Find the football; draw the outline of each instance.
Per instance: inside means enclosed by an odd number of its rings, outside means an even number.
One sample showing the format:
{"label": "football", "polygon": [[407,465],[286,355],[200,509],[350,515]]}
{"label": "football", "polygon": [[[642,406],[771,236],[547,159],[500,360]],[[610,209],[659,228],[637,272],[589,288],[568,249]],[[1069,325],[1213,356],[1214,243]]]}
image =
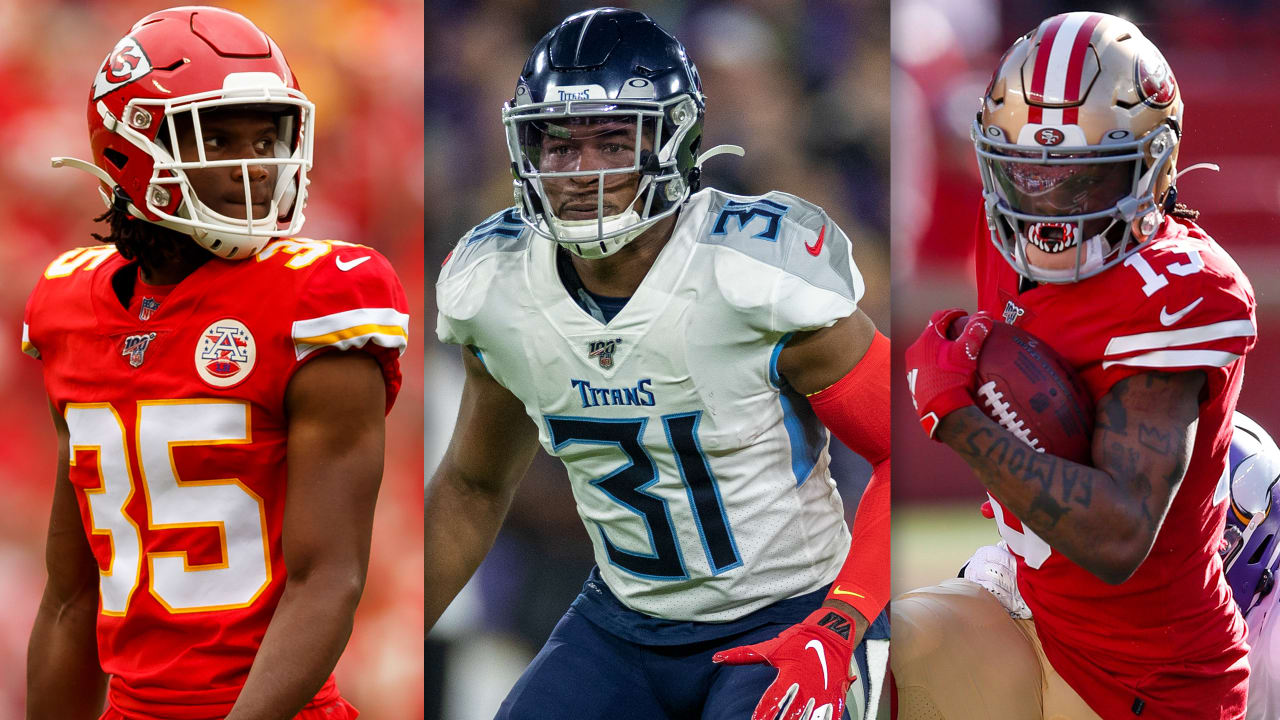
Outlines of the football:
{"label": "football", "polygon": [[1093,402],[1084,384],[1071,366],[1044,341],[1017,327],[996,321],[984,343],[977,362],[977,404],[992,419],[1036,450],[1083,464],[1092,464],[1091,447],[1094,418]]}

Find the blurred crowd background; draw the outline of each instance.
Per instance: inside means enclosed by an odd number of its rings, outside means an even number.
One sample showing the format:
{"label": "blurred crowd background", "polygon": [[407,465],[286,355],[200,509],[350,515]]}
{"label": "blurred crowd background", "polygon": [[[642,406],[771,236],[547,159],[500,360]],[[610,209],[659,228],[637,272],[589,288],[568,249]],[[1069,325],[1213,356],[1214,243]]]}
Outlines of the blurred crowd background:
{"label": "blurred crowd background", "polygon": [[[1218,163],[1222,172],[1194,171],[1179,179],[1179,200],[1202,212],[1199,223],[1232,255],[1251,280],[1258,302],[1258,344],[1250,357],[1239,408],[1274,433],[1280,432],[1280,378],[1272,370],[1280,360],[1280,256],[1274,242],[1280,227],[1280,147],[1271,140],[1277,129],[1275,97],[1280,90],[1280,46],[1272,39],[1280,17],[1280,5],[1252,0],[1139,0],[1083,3],[1056,1],[1033,3],[992,0],[893,0],[892,11],[893,164],[892,169],[893,321],[896,360],[921,332],[933,310],[954,306],[975,307],[972,230],[981,210],[981,189],[969,128],[985,88],[1004,49],[1046,17],[1071,10],[1099,10],[1126,17],[1162,50],[1179,84],[1185,108],[1184,134],[1178,160],[1179,169],[1201,162]],[[896,592],[953,576],[977,544],[996,541],[994,524],[979,517],[982,487],[959,457],[920,433],[904,386],[894,385],[894,566]]]}
{"label": "blurred crowd background", "polygon": [[[26,642],[45,579],[43,551],[57,453],[38,363],[19,353],[23,307],[38,276],[55,256],[71,248],[94,244],[92,219],[103,210],[92,177],[49,167],[50,156],[90,157],[85,113],[91,80],[108,52],[140,16],[179,2],[127,0],[71,0],[34,3],[0,2],[0,133],[5,148],[0,154],[0,348],[0,506],[4,509],[0,530],[0,719],[23,717]],[[277,40],[316,109],[315,161],[304,233],[309,237],[338,239],[371,245],[390,257],[408,293],[411,309],[423,306],[423,5],[416,0],[248,0],[211,3],[243,12]],[[337,669],[338,685],[368,720],[402,720],[423,717],[421,636],[422,632],[422,356],[435,320],[413,312],[410,350],[401,358],[405,385],[388,422],[386,467],[375,526],[370,572],[350,644]]]}
{"label": "blurred crowd background", "polygon": [[[707,162],[703,184],[746,195],[779,188],[823,206],[854,241],[854,257],[868,285],[862,307],[882,329],[888,329],[888,154],[889,140],[888,7],[878,0],[756,0],[733,2],[658,1],[616,4],[645,11],[684,42],[701,75],[707,99],[704,148],[727,142],[745,147],[745,159],[723,156]],[[541,454],[521,486],[502,533],[481,570],[438,625],[427,643],[427,715],[455,720],[488,719],[579,590],[593,562],[591,544],[577,514],[560,461]],[[427,169],[426,257],[429,280],[463,232],[512,202],[512,181],[500,113],[535,42],[568,14],[594,6],[587,2],[504,0],[453,2],[432,2],[427,12]],[[454,424],[462,378],[458,348],[438,345],[427,355],[427,474],[433,472]],[[867,471],[862,460],[843,448],[833,448],[834,466],[851,520]],[[427,318],[435,315],[432,293],[427,291]]]}

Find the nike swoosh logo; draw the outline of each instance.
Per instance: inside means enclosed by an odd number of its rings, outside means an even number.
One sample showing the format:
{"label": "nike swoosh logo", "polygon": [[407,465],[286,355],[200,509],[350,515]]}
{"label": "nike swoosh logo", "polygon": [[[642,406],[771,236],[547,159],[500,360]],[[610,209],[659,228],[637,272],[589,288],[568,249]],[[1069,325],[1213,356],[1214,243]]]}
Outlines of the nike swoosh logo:
{"label": "nike swoosh logo", "polygon": [[1203,295],[1182,309],[1173,313],[1168,313],[1163,305],[1160,313],[1160,321],[1163,326],[1171,326],[1179,321],[1203,301]]}
{"label": "nike swoosh logo", "polygon": [[339,270],[344,272],[348,271],[372,258],[369,256],[364,256],[362,257],[346,261],[339,257],[335,259],[335,263]]}
{"label": "nike swoosh logo", "polygon": [[820,231],[819,235],[816,241],[813,245],[806,243],[805,247],[809,254],[816,257],[820,254],[823,245],[825,233],[825,224]]}
{"label": "nike swoosh logo", "polygon": [[851,595],[860,598],[865,598],[866,596],[862,594],[856,592],[844,590],[837,586],[832,591],[832,595]]}
{"label": "nike swoosh logo", "polygon": [[821,663],[824,682],[824,690],[828,685],[828,677],[827,664],[825,658],[825,651],[821,642],[815,639],[809,641],[805,646],[806,649],[813,649],[818,656]]}

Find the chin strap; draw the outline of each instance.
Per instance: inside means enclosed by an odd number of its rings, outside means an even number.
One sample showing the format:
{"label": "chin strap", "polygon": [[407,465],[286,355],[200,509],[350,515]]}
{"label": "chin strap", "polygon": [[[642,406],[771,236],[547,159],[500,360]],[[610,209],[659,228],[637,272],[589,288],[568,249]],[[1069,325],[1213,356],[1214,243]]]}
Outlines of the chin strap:
{"label": "chin strap", "polygon": [[82,170],[92,175],[107,186],[113,188],[114,198],[99,186],[99,192],[104,204],[109,208],[117,205],[119,201],[123,199],[123,209],[130,215],[138,219],[147,219],[142,213],[123,193],[115,182],[104,170],[92,163],[69,157],[52,157],[51,166],[55,168],[65,167]]}
{"label": "chin strap", "polygon": [[1175,180],[1191,171],[1199,169],[1207,169],[1216,172],[1220,172],[1220,167],[1214,163],[1205,162],[1191,165],[1179,171],[1175,176]]}
{"label": "chin strap", "polygon": [[81,170],[87,172],[109,186],[115,187],[114,180],[103,170],[94,164],[74,158],[68,157],[53,157],[51,160],[51,166],[55,168],[68,167]]}
{"label": "chin strap", "polygon": [[728,144],[722,144],[709,149],[698,156],[695,162],[695,167],[699,167],[706,161],[713,157],[724,154],[731,154],[740,157],[745,157],[745,150],[740,146]]}

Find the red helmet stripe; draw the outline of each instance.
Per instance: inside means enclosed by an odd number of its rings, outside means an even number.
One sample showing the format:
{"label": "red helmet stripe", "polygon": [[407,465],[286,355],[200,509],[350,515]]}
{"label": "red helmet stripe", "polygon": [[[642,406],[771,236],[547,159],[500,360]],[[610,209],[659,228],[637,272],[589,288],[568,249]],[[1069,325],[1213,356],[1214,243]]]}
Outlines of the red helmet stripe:
{"label": "red helmet stripe", "polygon": [[1050,56],[1053,48],[1055,37],[1066,15],[1059,15],[1050,19],[1044,27],[1036,57],[1028,100],[1033,103],[1029,109],[1028,122],[1037,124],[1042,121],[1042,108],[1035,104],[1043,102],[1043,97]]}
{"label": "red helmet stripe", "polygon": [[[1083,76],[1084,58],[1094,31],[1103,18],[1101,14],[1090,14],[1081,26],[1075,38],[1069,58],[1064,98],[1068,102],[1079,102]],[[1063,118],[1063,124],[1078,124],[1078,106],[1064,109]]]}

